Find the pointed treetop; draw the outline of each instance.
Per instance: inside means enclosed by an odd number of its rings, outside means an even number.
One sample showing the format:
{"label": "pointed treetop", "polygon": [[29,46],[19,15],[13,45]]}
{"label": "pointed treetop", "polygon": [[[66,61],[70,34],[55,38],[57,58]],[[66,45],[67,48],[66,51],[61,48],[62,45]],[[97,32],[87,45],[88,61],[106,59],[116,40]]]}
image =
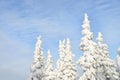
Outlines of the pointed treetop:
{"label": "pointed treetop", "polygon": [[59,39],[59,49],[61,47],[62,43],[61,39],[60,41]]}
{"label": "pointed treetop", "polygon": [[62,48],[63,47],[63,43],[60,39],[59,41],[59,48]]}
{"label": "pointed treetop", "polygon": [[70,44],[70,39],[68,37],[66,40],[67,45],[68,44]]}
{"label": "pointed treetop", "polygon": [[40,47],[42,43],[41,36],[38,36],[37,39],[37,43]]}
{"label": "pointed treetop", "polygon": [[59,42],[60,45],[62,43],[60,39]]}
{"label": "pointed treetop", "polygon": [[84,15],[84,21],[88,21],[88,16],[86,12]]}
{"label": "pointed treetop", "polygon": [[48,51],[47,54],[48,52],[48,57],[52,58],[50,57],[52,57],[49,49]]}
{"label": "pointed treetop", "polygon": [[64,49],[66,42],[65,38],[62,42],[62,46]]}
{"label": "pointed treetop", "polygon": [[71,46],[70,39],[68,37],[66,40],[66,49],[70,51],[71,51]]}
{"label": "pointed treetop", "polygon": [[64,44],[65,44],[65,39],[61,42]]}
{"label": "pointed treetop", "polygon": [[84,17],[84,19],[82,27],[83,28],[82,33],[83,35],[90,34],[90,26],[87,14],[85,12]]}
{"label": "pointed treetop", "polygon": [[103,41],[103,37],[101,33],[102,32],[98,32],[97,42],[98,40],[98,42],[102,42]]}
{"label": "pointed treetop", "polygon": [[90,24],[89,23],[89,21],[87,13],[85,13],[84,16],[84,23]]}

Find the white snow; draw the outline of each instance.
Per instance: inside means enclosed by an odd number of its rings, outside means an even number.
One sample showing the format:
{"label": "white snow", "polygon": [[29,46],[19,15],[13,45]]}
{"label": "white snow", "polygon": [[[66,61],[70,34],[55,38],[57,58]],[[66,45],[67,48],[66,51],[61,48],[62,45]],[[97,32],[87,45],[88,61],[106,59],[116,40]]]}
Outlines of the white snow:
{"label": "white snow", "polygon": [[[44,61],[42,46],[42,42],[41,37],[38,37],[35,47],[33,62],[31,66],[30,76],[29,80],[120,80],[120,48],[118,48],[117,63],[117,65],[115,64],[111,58],[110,58],[108,49],[108,45],[103,43],[103,37],[102,33],[98,32],[98,36],[96,39],[96,41],[94,41],[93,32],[91,32],[90,27],[90,22],[88,19],[88,17],[86,13],[84,16],[84,19],[82,27],[82,35],[83,35],[80,42],[80,50],[84,51],[83,52],[83,54],[79,59],[76,64],[74,61],[74,58],[75,56],[72,51],[71,43],[69,38],[65,39],[62,42],[60,39],[59,44],[59,48],[58,52],[59,58],[56,62],[56,68],[53,68],[53,58],[50,52],[50,50],[48,50],[48,54],[47,59],[48,60]],[[80,68],[81,67],[83,70],[83,72],[82,76],[77,75],[79,74],[77,70],[78,63]]]}

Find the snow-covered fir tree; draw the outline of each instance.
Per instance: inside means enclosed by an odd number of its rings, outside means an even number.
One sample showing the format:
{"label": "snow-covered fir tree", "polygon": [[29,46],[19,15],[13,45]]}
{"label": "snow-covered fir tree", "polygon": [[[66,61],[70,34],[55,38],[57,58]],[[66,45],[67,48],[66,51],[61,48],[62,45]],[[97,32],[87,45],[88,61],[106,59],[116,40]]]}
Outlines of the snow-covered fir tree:
{"label": "snow-covered fir tree", "polygon": [[107,45],[106,44],[102,44],[103,38],[102,39],[102,34],[100,33],[99,32],[97,40],[99,42],[96,44],[93,40],[93,35],[91,31],[90,30],[90,26],[89,21],[86,13],[85,16],[84,22],[82,26],[83,27],[82,34],[84,35],[81,39],[80,48],[83,52],[84,50],[84,53],[82,57],[80,58],[78,62],[83,70],[84,71],[83,76],[81,76],[79,80],[118,80],[118,73],[116,71],[115,65],[113,61],[111,60],[113,59],[110,59],[107,48]]}
{"label": "snow-covered fir tree", "polygon": [[38,37],[37,40],[34,53],[34,57],[33,62],[31,66],[30,80],[45,80],[44,77],[45,76],[44,73],[45,72],[44,69],[45,71],[44,66],[44,62],[43,51],[41,47],[42,42],[41,37]]}
{"label": "snow-covered fir tree", "polygon": [[98,42],[97,46],[96,50],[97,48],[97,54],[98,54],[97,58],[96,62],[97,60],[97,71],[100,79],[101,78],[103,80],[118,80],[119,76],[117,72],[116,71],[116,67],[112,59],[110,58],[108,50],[108,46],[105,44],[103,44],[103,38],[101,33],[99,31],[97,41]]}
{"label": "snow-covered fir tree", "polygon": [[81,77],[80,75],[78,79],[78,77],[77,66],[75,62],[74,61],[74,55],[71,49],[71,44],[69,39],[68,38],[63,40],[62,42],[60,39],[59,44],[59,58],[57,61],[56,65],[56,69],[54,71],[53,66],[53,62],[52,57],[49,50],[48,51],[48,56],[46,61],[46,65],[44,62],[43,52],[42,47],[41,48],[42,42],[41,37],[38,37],[37,40],[35,47],[33,62],[31,66],[30,77],[30,79],[28,80],[120,80],[120,47],[118,50],[117,61],[117,65],[115,65],[114,61],[110,58],[109,54],[108,47],[107,45],[103,43],[103,37],[101,33],[100,32],[98,33],[97,42],[94,42],[93,39],[93,34],[90,29],[90,22],[89,22],[87,14],[85,14],[83,23],[82,28],[82,33],[83,37],[81,39],[80,46],[80,50],[84,51],[83,52],[83,56],[81,56],[77,63],[78,63],[83,70],[83,73]]}
{"label": "snow-covered fir tree", "polygon": [[79,80],[97,80],[96,69],[96,64],[95,66],[96,62],[94,54],[95,56],[96,54],[96,49],[95,51],[96,44],[93,40],[93,34],[90,30],[90,26],[87,14],[85,14],[84,21],[82,27],[83,28],[82,31],[83,37],[81,39],[80,48],[84,53],[82,57],[81,56],[79,60],[78,61],[79,66],[80,65],[83,70],[83,74],[80,78]]}
{"label": "snow-covered fir tree", "polygon": [[64,73],[64,80],[77,80],[77,72],[76,65],[73,59],[74,59],[74,55],[75,56],[72,52],[71,47],[70,40],[67,38],[65,42],[66,42],[65,45],[65,53],[66,55],[64,59],[65,63],[64,66],[65,64],[65,70],[63,71]]}
{"label": "snow-covered fir tree", "polygon": [[64,80],[64,77],[63,76],[65,75],[63,71],[65,70],[65,63],[64,59],[66,55],[65,54],[65,40],[61,41],[60,39],[59,44],[59,59],[58,59],[55,72],[56,72],[56,80]]}
{"label": "snow-covered fir tree", "polygon": [[45,67],[45,80],[55,80],[55,73],[53,67],[53,62],[51,54],[49,50],[48,49],[48,54],[47,61]]}

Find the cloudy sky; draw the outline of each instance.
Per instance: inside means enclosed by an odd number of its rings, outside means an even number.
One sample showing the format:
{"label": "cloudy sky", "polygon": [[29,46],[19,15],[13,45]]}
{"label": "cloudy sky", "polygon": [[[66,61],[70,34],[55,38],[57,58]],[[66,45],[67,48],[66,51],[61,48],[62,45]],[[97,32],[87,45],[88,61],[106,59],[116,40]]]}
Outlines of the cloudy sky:
{"label": "cloudy sky", "polygon": [[96,37],[98,32],[102,32],[104,39],[104,43],[108,44],[111,58],[115,60],[117,53],[117,49],[120,45],[120,0],[0,0],[0,80],[27,80],[29,75],[30,67],[33,58],[33,54],[37,36],[42,35],[43,45],[42,45],[44,52],[45,57],[47,54],[47,50],[50,49],[51,53],[54,58],[54,64],[58,57],[58,44],[59,40],[63,40],[65,38],[70,38],[72,46],[73,53],[76,55],[75,60],[79,60],[78,59],[82,54],[82,53],[79,49],[80,38],[82,37],[81,33],[82,27],[81,29],[82,22],[83,24],[84,13],[88,14],[91,26],[91,31],[94,32],[94,40]]}

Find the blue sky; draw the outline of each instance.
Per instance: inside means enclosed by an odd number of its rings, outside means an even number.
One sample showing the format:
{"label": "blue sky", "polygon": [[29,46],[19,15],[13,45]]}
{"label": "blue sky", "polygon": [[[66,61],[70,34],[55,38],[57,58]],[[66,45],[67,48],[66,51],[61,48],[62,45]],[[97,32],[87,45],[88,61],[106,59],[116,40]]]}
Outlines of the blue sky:
{"label": "blue sky", "polygon": [[63,40],[65,38],[70,38],[72,46],[73,53],[76,55],[75,60],[79,60],[78,59],[82,54],[82,53],[79,49],[80,38],[82,37],[81,32],[82,28],[81,26],[83,22],[84,13],[88,14],[91,26],[91,31],[94,32],[94,38],[96,38],[98,32],[102,32],[104,40],[105,43],[109,45],[109,49],[111,58],[115,60],[117,53],[117,49],[120,45],[120,37],[119,39],[120,33],[120,1],[118,0],[0,0],[0,80],[24,80],[28,79],[29,74],[30,66],[32,62],[34,49],[36,41],[37,36],[42,35],[43,45],[42,45],[44,52],[45,57],[47,54],[47,50],[50,49],[51,51],[52,56],[54,57],[54,61],[56,61],[58,57],[58,44],[59,40]]}

